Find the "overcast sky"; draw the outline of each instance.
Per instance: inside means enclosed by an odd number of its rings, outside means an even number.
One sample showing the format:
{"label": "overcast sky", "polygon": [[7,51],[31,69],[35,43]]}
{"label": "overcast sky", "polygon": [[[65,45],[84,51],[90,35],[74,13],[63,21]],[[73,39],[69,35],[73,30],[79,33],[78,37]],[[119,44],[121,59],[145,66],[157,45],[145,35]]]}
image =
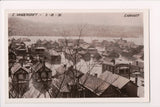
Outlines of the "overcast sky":
{"label": "overcast sky", "polygon": [[[11,14],[9,14],[9,17],[17,17],[32,21],[37,22],[45,23],[49,23],[72,24],[82,24],[80,23],[89,24],[100,25],[104,25],[111,26],[109,25],[128,26],[143,26],[143,14],[141,13],[62,13],[60,17],[58,17],[58,13],[55,13],[54,16],[45,16],[45,13],[41,14],[36,15],[38,16],[11,16]],[[131,15],[129,14],[134,15],[138,14],[140,16],[134,17],[124,17],[127,15]],[[51,14],[50,12],[49,14]]]}

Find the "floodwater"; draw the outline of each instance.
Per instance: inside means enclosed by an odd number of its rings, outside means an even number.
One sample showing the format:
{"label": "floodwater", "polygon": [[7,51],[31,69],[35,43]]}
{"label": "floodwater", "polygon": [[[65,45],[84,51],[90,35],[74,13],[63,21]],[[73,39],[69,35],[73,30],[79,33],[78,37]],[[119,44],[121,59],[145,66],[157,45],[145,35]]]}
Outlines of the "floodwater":
{"label": "floodwater", "polygon": [[[36,41],[40,39],[41,40],[46,40],[50,41],[50,40],[54,41],[58,41],[58,39],[66,39],[64,38],[69,39],[77,39],[80,37],[64,37],[50,36],[13,36],[8,38],[11,38],[9,39],[13,38],[17,39],[22,38],[27,38],[31,40],[31,41],[26,44],[32,44],[36,42]],[[102,40],[113,41],[117,39],[120,39],[120,37],[81,37],[82,40],[83,38],[85,42],[90,43],[93,41],[91,40],[98,40],[100,42],[104,41]],[[138,45],[143,45],[143,39],[140,35],[141,38],[123,38],[123,39],[128,41],[133,42]]]}

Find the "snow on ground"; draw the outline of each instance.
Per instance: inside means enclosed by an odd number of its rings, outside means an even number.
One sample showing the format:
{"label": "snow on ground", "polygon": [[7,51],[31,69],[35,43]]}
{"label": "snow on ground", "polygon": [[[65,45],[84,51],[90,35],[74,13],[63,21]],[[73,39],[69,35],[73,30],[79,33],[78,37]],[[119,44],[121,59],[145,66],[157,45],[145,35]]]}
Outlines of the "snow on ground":
{"label": "snow on ground", "polygon": [[32,78],[29,82],[29,89],[23,96],[23,98],[50,98],[50,97],[48,93],[49,92],[40,92],[40,90],[36,89],[34,85],[35,85],[35,81],[33,84]]}
{"label": "snow on ground", "polygon": [[91,59],[91,61],[87,61],[87,62],[82,59],[81,59],[79,63],[77,63],[77,66],[76,64],[78,70],[79,70],[84,73],[90,72],[88,73],[93,74],[97,74],[98,77],[102,72],[102,65],[99,64]]}

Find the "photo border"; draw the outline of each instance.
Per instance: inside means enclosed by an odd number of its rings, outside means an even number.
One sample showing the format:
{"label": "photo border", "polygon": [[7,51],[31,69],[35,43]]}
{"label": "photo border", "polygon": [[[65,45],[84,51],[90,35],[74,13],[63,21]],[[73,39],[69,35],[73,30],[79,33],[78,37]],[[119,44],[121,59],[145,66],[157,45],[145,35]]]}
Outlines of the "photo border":
{"label": "photo border", "polygon": [[[124,102],[149,102],[150,100],[150,82],[149,69],[150,71],[149,58],[149,10],[147,9],[55,9],[51,10],[43,9],[11,9],[7,10],[5,10],[5,35],[4,33],[5,39],[5,78],[5,102],[8,103],[46,103],[59,102],[57,103],[64,102],[68,102],[66,103],[73,102],[81,102],[85,103],[90,102],[97,102],[95,103],[102,102]],[[86,13],[87,12],[105,12],[103,13],[112,12],[121,12],[143,12],[143,27],[144,53],[144,87],[144,98],[24,98],[19,98],[9,99],[8,90],[8,51],[8,13],[14,13],[12,12],[19,13],[30,13],[30,12],[34,13],[34,12],[38,13],[51,12],[71,12],[75,13],[80,12]]]}

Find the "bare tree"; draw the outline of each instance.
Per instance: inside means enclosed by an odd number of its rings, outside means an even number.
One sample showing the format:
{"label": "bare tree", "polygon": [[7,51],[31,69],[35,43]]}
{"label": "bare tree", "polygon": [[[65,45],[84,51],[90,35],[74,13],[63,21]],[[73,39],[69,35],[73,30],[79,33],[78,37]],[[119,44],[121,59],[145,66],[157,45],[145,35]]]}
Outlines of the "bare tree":
{"label": "bare tree", "polygon": [[[73,72],[74,72],[75,90],[76,91],[75,94],[76,94],[75,97],[79,97],[78,92],[79,94],[78,89],[80,85],[79,77],[78,76],[78,72],[82,70],[80,69],[84,66],[82,64],[80,65],[79,63],[80,57],[79,58],[80,55],[81,39],[85,34],[87,32],[86,27],[87,29],[87,24],[80,24],[82,25],[77,25],[77,28],[74,35],[79,38],[76,38],[78,39],[71,41],[75,43],[71,44],[75,46],[70,47],[69,42],[70,44],[69,36],[71,35],[71,31],[68,31],[64,29],[61,30],[60,35],[64,38],[61,45],[63,46],[63,53],[66,54],[67,52],[67,55],[65,55],[66,60],[66,64],[68,64],[72,66],[73,66],[74,70]],[[87,65],[86,73],[89,73],[90,74],[95,66],[99,63],[91,61],[86,62],[85,60],[86,67]],[[58,97],[59,94],[62,87],[62,85],[65,79],[65,74],[66,70],[64,73],[64,75],[59,87],[58,86],[59,91],[56,93],[56,97]],[[82,86],[84,84],[83,82]],[[85,82],[87,79],[86,77],[86,79]]]}

